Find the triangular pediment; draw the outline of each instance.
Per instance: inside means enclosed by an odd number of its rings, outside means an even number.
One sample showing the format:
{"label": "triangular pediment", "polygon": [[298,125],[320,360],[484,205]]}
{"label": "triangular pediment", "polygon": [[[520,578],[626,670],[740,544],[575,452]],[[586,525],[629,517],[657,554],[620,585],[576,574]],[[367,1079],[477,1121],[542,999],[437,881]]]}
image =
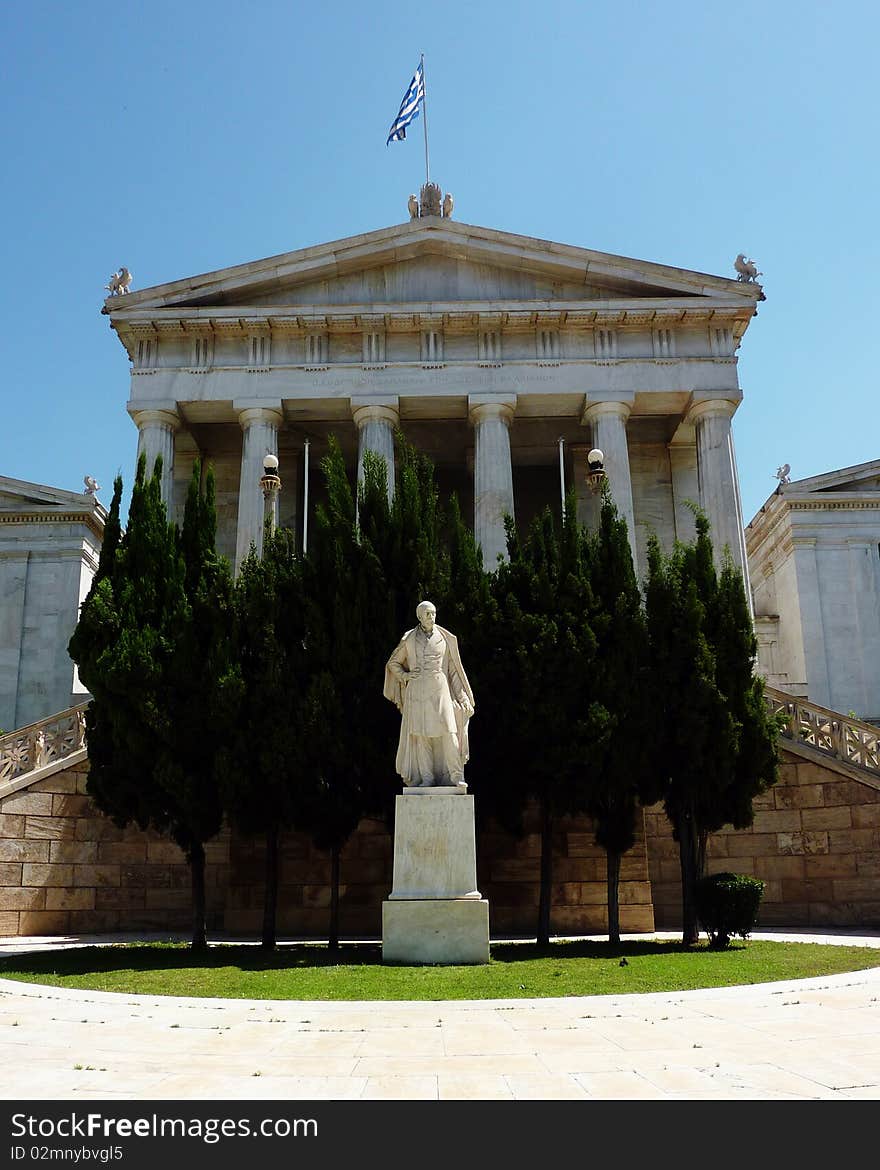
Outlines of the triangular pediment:
{"label": "triangular pediment", "polygon": [[794,481],[785,486],[785,494],[860,493],[880,493],[880,459]]}
{"label": "triangular pediment", "polygon": [[646,299],[712,298],[749,306],[761,298],[760,287],[729,279],[432,217],[361,235],[107,299],[105,310],[115,318],[148,311],[248,307],[485,302],[594,302]]}
{"label": "triangular pediment", "polygon": [[10,512],[53,509],[66,510],[74,508],[92,510],[99,506],[93,496],[20,480],[0,476],[0,512]]}

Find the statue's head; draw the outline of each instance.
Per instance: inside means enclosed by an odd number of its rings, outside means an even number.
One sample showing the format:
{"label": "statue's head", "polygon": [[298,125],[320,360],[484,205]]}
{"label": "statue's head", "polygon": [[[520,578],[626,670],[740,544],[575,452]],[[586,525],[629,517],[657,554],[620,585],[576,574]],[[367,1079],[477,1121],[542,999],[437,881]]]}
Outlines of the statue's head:
{"label": "statue's head", "polygon": [[429,632],[433,629],[436,616],[436,607],[431,601],[421,601],[416,608],[416,613],[417,619],[422,628]]}

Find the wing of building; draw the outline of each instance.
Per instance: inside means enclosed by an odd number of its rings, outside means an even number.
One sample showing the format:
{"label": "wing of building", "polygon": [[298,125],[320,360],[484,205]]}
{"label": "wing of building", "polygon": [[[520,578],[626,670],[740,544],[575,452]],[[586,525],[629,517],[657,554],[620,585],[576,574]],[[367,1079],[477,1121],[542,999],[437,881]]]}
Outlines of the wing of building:
{"label": "wing of building", "polygon": [[383,453],[393,474],[395,427],[436,462],[441,492],[456,490],[466,517],[471,511],[487,566],[504,552],[503,514],[510,511],[521,525],[546,504],[560,501],[559,443],[563,439],[566,484],[575,483],[584,520],[595,506],[586,483],[586,453],[600,447],[615,500],[628,521],[641,566],[650,528],[666,540],[693,532],[685,499],[698,499],[710,515],[719,548],[728,542],[738,563],[746,564],[729,422],[740,401],[736,350],[762,296],[760,286],[424,215],[411,222],[107,299],[104,310],[132,362],[129,412],[139,428],[139,450],[164,457],[166,499],[179,511],[196,455],[213,464],[218,482],[218,544],[237,564],[261,537],[264,507],[259,485],[265,452],[278,453],[282,483],[280,523],[301,529],[306,440],[311,456],[310,500],[320,492],[317,462],[331,433],[337,436],[353,471],[364,448]]}
{"label": "wing of building", "polygon": [[839,712],[852,712],[868,722],[880,722],[880,465],[880,460],[873,461],[781,485],[749,524],[746,534],[754,597],[760,664],[770,684]]}
{"label": "wing of building", "polygon": [[80,603],[85,597],[97,566],[106,513],[93,495],[77,493],[0,476],[0,690],[0,728],[11,731],[83,701],[86,696],[66,649],[78,619]]}

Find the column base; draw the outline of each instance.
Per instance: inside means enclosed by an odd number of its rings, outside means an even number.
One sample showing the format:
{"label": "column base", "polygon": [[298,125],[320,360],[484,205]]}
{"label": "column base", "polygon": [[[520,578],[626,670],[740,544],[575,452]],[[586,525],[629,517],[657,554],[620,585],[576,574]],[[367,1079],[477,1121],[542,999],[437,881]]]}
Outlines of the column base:
{"label": "column base", "polygon": [[464,898],[446,900],[432,899],[384,901],[382,909],[382,959],[384,963],[451,965],[472,965],[489,963],[489,919],[488,900]]}

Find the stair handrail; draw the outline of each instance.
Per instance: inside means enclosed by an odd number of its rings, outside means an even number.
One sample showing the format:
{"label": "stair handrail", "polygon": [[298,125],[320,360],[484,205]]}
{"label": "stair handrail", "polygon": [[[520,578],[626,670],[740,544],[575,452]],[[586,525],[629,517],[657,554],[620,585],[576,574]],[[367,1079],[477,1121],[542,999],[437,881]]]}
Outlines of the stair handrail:
{"label": "stair handrail", "polygon": [[10,783],[69,757],[85,748],[85,713],[89,702],[85,702],[0,736],[0,789]]}
{"label": "stair handrail", "polygon": [[805,698],[795,697],[765,684],[764,692],[767,704],[773,714],[783,713],[787,721],[781,732],[783,737],[802,744],[820,753],[861,769],[875,776],[880,776],[880,727],[818,705]]}

